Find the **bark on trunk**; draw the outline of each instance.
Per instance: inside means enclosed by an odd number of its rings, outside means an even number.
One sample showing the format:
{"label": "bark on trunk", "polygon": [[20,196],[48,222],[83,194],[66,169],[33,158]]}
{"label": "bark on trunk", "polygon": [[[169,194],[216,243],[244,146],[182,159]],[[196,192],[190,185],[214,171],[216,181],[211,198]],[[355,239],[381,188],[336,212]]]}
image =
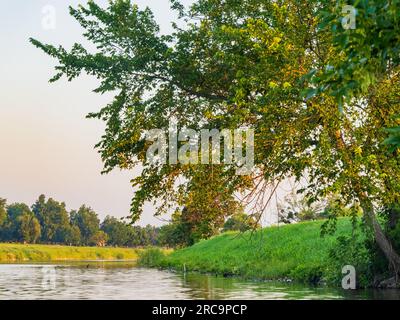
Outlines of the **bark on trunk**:
{"label": "bark on trunk", "polygon": [[[363,210],[366,220],[368,224],[372,229],[376,241],[379,247],[382,251],[389,262],[389,266],[392,270],[394,274],[396,283],[399,283],[400,260],[400,256],[394,250],[392,245],[386,236],[381,226],[378,222],[376,218],[374,208],[372,203],[359,184],[361,180],[352,180],[352,184],[360,202],[361,207]],[[344,139],[342,130],[339,129],[334,132],[333,138],[336,142],[338,150],[343,152],[344,161],[350,169],[353,167],[353,163],[352,159],[348,150]]]}

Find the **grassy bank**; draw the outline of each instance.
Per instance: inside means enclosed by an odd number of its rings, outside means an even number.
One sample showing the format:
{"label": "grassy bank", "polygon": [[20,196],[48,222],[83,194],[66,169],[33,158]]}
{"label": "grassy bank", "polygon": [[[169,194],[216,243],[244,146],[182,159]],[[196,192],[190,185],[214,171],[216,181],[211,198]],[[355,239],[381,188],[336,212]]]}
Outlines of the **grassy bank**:
{"label": "grassy bank", "polygon": [[133,260],[138,258],[136,249],[121,248],[79,247],[67,246],[45,245],[38,245],[10,244],[0,243],[0,262],[7,262],[32,261],[37,262],[75,260]]}
{"label": "grassy bank", "polygon": [[167,256],[153,249],[141,254],[140,261],[144,265],[183,270],[184,266],[189,271],[195,271],[211,273],[227,276],[241,276],[246,278],[263,279],[276,279],[289,278],[303,281],[312,282],[324,277],[328,267],[327,263],[330,250],[334,245],[338,236],[351,234],[351,223],[347,220],[339,219],[336,235],[321,238],[320,233],[321,221],[309,222],[277,227],[266,228],[252,234],[248,233],[243,234],[229,233],[218,236],[206,241],[202,241],[191,247],[175,251]]}

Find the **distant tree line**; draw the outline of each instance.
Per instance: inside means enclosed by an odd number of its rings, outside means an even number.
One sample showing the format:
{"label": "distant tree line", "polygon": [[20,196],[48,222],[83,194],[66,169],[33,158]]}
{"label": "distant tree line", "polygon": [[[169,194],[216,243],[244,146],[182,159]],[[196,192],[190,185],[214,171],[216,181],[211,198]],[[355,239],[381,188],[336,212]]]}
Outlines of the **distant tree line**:
{"label": "distant tree line", "polygon": [[65,203],[57,201],[51,198],[48,199],[42,194],[35,203],[30,207],[23,203],[16,203],[7,205],[6,200],[0,198],[0,241],[5,242],[13,242],[55,244],[82,246],[122,246],[131,247],[157,245],[159,229],[149,225],[145,227],[135,226],[130,225],[120,219],[108,216],[101,222],[96,212],[86,205],[82,205],[78,210],[67,211]]}
{"label": "distant tree line", "polygon": [[212,225],[192,218],[199,215],[186,208],[173,214],[170,224],[159,227],[148,225],[144,227],[134,226],[118,218],[108,216],[101,222],[96,212],[84,204],[77,210],[67,211],[65,202],[59,202],[51,198],[46,199],[45,195],[41,195],[31,207],[23,203],[16,203],[8,205],[5,199],[0,198],[0,242],[9,242],[55,244],[81,246],[108,246],[131,247],[152,246],[181,247],[191,245],[200,240],[208,238],[221,232],[232,231],[245,231],[249,229],[259,227],[254,218],[248,216],[241,211],[237,211],[226,220],[217,225]]}

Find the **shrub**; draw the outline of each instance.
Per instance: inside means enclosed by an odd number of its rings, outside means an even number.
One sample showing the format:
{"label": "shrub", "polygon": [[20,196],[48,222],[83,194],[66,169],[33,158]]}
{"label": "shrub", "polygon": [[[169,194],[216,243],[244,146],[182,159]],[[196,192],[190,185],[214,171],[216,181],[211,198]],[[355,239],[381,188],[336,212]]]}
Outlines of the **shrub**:
{"label": "shrub", "polygon": [[322,266],[314,265],[316,266],[308,266],[300,265],[290,272],[289,277],[296,281],[313,284],[317,284],[321,281],[323,274],[323,270]]}
{"label": "shrub", "polygon": [[332,248],[329,253],[328,268],[327,276],[325,280],[330,284],[340,287],[343,276],[342,269],[345,265],[353,265],[356,271],[357,287],[368,287],[372,285],[374,280],[374,276],[372,256],[367,244],[368,242],[360,236],[352,236],[354,237],[344,236],[337,237],[337,245]]}
{"label": "shrub", "polygon": [[157,248],[151,248],[138,252],[139,257],[137,262],[139,266],[153,267],[157,267],[161,265],[163,260],[164,260],[165,256],[164,252],[161,249]]}

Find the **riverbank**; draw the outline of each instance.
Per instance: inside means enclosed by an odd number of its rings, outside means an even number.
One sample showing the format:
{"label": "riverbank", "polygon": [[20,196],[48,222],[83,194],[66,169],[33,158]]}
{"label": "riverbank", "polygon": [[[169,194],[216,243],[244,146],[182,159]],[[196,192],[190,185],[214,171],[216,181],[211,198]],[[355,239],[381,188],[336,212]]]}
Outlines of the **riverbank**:
{"label": "riverbank", "polygon": [[70,246],[48,245],[16,244],[0,243],[0,263],[15,262],[24,262],[28,261],[37,262],[63,261],[96,260],[136,260],[138,257],[138,249],[128,248],[98,247],[78,247]]}
{"label": "riverbank", "polygon": [[[308,222],[278,227],[265,228],[254,233],[248,232],[243,234],[233,233],[226,233],[208,240],[200,242],[191,247],[175,251],[170,254],[166,255],[156,249],[151,249],[140,253],[139,263],[143,265],[168,269],[192,271],[215,274],[225,276],[237,276],[251,279],[268,280],[289,279],[311,283],[318,282],[326,276],[329,271],[329,254],[336,242],[336,237],[350,235],[352,229],[350,220],[339,218],[336,233],[332,236],[320,237],[322,221]],[[341,270],[337,270],[341,275]]]}

